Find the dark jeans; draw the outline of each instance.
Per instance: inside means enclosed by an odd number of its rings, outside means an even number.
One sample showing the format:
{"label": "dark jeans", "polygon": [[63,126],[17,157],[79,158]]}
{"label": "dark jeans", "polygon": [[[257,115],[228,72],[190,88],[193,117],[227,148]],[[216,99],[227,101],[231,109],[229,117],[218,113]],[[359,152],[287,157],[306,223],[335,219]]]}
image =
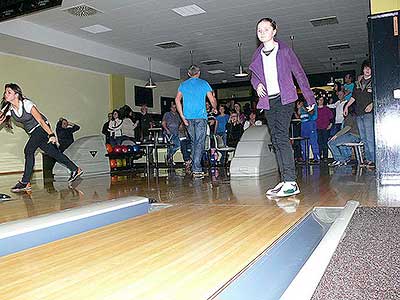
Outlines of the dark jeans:
{"label": "dark jeans", "polygon": [[295,181],[296,179],[294,158],[291,145],[289,139],[289,129],[294,107],[293,103],[282,105],[280,97],[276,97],[278,98],[270,100],[270,110],[265,110],[265,115],[270,132],[272,144],[275,150],[278,166],[282,181]]}
{"label": "dark jeans", "polygon": [[342,129],[342,123],[335,123],[330,130],[329,135],[329,137],[332,137],[333,136]]}
{"label": "dark jeans", "polygon": [[184,161],[186,162],[190,160],[191,142],[189,138],[185,138],[185,139],[180,140],[180,146],[183,158]]}
{"label": "dark jeans", "polygon": [[322,158],[327,159],[328,157],[328,143],[329,131],[326,129],[317,129],[318,139],[318,144],[320,152],[321,160]]}
{"label": "dark jeans", "polygon": [[25,183],[29,182],[32,174],[35,162],[35,152],[39,147],[46,154],[54,159],[58,162],[66,166],[70,171],[74,171],[78,168],[70,159],[57,149],[55,145],[48,143],[48,138],[47,134],[42,127],[38,127],[32,132],[24,150],[25,156],[25,166],[24,173],[22,178],[22,182]]}

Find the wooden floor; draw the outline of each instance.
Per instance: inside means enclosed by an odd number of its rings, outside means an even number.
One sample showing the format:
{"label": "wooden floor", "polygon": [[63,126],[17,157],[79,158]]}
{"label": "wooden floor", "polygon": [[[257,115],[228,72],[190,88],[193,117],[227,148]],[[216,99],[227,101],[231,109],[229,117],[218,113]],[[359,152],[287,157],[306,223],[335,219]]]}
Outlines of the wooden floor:
{"label": "wooden floor", "polygon": [[[37,172],[32,193],[16,195],[14,201],[0,202],[0,223],[45,214],[129,195],[146,196],[159,202],[175,204],[171,207],[136,218],[94,230],[69,238],[0,258],[0,299],[46,299],[50,300],[73,299],[207,299],[255,258],[315,206],[342,206],[349,200],[357,200],[364,206],[377,206],[374,171],[365,170],[360,174],[350,167],[342,167],[334,169],[321,166],[301,167],[298,172],[301,195],[276,201],[265,198],[265,190],[276,184],[278,178],[274,174],[260,179],[230,179],[226,171],[221,169],[218,176],[210,176],[204,179],[192,179],[179,169],[171,171],[161,170],[157,176],[147,177],[140,173],[126,176],[84,179],[73,189],[69,189],[65,183],[44,184]],[[17,179],[18,175],[0,176],[0,192],[7,192]]]}

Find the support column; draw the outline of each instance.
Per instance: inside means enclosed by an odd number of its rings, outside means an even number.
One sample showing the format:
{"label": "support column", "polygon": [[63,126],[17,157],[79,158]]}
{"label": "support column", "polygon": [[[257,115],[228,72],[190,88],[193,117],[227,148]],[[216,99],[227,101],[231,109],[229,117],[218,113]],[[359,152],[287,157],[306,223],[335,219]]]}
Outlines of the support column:
{"label": "support column", "polygon": [[371,0],[371,10],[372,14],[369,18],[369,43],[371,47],[371,59],[373,75],[374,120],[375,130],[376,154],[376,165],[377,183],[378,203],[382,205],[392,206],[396,206],[400,205],[400,137],[398,133],[400,126],[400,41],[399,34],[400,0],[385,1],[375,0]]}
{"label": "support column", "polygon": [[109,110],[112,111],[113,109],[117,109],[125,105],[126,104],[125,85],[125,77],[120,75],[111,74],[109,77],[110,92],[109,99]]}

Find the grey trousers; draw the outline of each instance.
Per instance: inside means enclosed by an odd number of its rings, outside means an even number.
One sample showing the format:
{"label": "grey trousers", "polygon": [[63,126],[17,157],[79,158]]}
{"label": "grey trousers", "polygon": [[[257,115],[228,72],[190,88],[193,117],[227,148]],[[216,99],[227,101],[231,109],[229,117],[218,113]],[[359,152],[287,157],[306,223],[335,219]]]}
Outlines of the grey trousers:
{"label": "grey trousers", "polygon": [[279,170],[281,178],[281,181],[296,181],[296,177],[294,157],[292,147],[289,138],[289,129],[292,116],[294,109],[294,103],[290,103],[285,105],[282,105],[280,96],[270,100],[270,110],[265,110],[264,112],[271,137],[271,141],[275,151]]}

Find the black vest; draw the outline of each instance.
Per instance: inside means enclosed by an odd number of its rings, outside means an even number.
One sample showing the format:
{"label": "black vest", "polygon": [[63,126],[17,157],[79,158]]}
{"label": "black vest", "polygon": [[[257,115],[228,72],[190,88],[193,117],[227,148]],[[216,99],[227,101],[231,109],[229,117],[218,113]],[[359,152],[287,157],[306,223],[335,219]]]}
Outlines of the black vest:
{"label": "black vest", "polygon": [[[24,130],[29,134],[31,134],[35,128],[39,127],[40,125],[37,120],[36,120],[32,114],[27,112],[24,107],[24,101],[21,101],[20,105],[22,105],[22,113],[20,117],[16,114],[13,108],[9,111],[11,111],[11,115],[14,119],[17,122],[23,125]],[[41,114],[46,123],[48,124],[47,119],[43,114]]]}

